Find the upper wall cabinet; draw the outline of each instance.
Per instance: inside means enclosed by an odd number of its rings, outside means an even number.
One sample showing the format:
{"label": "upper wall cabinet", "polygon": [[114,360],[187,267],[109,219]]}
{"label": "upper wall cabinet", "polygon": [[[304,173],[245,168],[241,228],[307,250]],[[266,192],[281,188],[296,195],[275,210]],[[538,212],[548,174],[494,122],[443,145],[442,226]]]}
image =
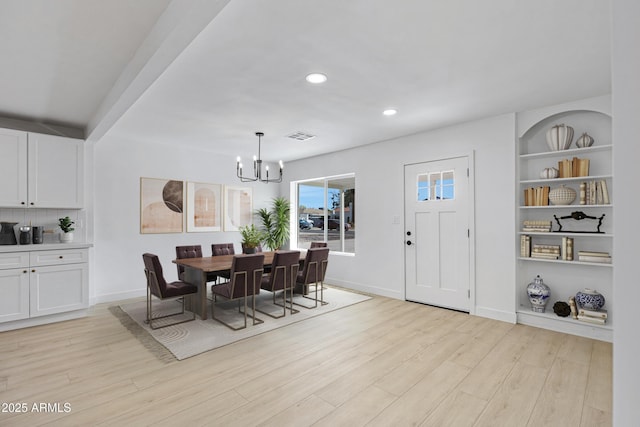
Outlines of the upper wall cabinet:
{"label": "upper wall cabinet", "polygon": [[3,172],[3,178],[0,182],[0,207],[59,208],[83,209],[84,141],[76,139],[56,136],[0,129],[0,168]]}

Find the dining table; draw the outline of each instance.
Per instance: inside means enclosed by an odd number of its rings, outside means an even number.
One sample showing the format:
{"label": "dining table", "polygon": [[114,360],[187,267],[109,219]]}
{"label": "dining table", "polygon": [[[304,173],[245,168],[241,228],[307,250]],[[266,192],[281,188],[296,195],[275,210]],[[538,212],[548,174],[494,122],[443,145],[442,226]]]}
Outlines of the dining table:
{"label": "dining table", "polygon": [[[207,301],[207,273],[217,273],[230,272],[232,265],[234,256],[243,256],[241,255],[221,255],[217,256],[174,259],[172,263],[185,267],[184,281],[198,286],[198,292],[193,299],[189,298],[185,302],[186,309],[195,312],[202,320],[206,320],[208,316]],[[259,252],[264,255],[264,266],[270,266],[273,262],[276,251]],[[304,261],[304,254],[301,254],[300,260]]]}

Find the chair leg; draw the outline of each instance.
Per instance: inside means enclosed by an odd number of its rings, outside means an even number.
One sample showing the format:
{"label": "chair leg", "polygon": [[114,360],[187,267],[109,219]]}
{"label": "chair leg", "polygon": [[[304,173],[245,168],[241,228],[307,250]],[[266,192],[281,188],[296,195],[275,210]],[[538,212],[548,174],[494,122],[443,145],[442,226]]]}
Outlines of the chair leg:
{"label": "chair leg", "polygon": [[148,290],[147,311],[147,320],[144,322],[150,325],[148,326],[153,330],[164,328],[169,326],[173,326],[184,323],[196,320],[196,316],[195,312],[192,312],[192,317],[182,320],[175,322],[169,323],[159,326],[153,323],[160,319],[164,319],[175,316],[182,315],[185,313],[185,297],[182,297],[181,306],[181,311],[161,316],[153,317],[153,303],[152,305],[153,297]]}

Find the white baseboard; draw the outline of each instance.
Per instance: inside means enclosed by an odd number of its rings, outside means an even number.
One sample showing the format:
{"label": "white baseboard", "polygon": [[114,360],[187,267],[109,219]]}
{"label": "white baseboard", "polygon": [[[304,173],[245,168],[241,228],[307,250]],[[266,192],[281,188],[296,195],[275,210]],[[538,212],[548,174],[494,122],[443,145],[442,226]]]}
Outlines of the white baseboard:
{"label": "white baseboard", "polygon": [[404,299],[404,295],[402,291],[395,291],[384,288],[381,288],[353,282],[346,281],[335,278],[331,278],[327,276],[325,279],[325,284],[331,284],[353,290],[366,293],[383,296],[396,299]]}
{"label": "white baseboard", "polygon": [[19,320],[2,323],[0,323],[0,332],[47,324],[86,317],[88,313],[87,309],[82,309],[69,312],[54,314]]}
{"label": "white baseboard", "polygon": [[146,297],[146,288],[130,291],[99,295],[90,298],[90,305],[92,306],[97,304],[125,300],[129,299],[142,297]]}
{"label": "white baseboard", "polygon": [[515,312],[509,312],[481,306],[476,306],[474,314],[477,316],[510,323],[515,324],[517,321],[517,317]]}

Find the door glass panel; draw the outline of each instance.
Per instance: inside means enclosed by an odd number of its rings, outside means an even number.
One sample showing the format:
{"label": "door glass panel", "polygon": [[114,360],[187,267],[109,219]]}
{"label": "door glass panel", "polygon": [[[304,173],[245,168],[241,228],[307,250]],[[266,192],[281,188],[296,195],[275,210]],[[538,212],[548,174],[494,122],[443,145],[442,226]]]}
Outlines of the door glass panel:
{"label": "door glass panel", "polygon": [[421,174],[417,175],[417,201],[425,201],[448,200],[454,199],[455,180],[453,171],[440,171]]}

